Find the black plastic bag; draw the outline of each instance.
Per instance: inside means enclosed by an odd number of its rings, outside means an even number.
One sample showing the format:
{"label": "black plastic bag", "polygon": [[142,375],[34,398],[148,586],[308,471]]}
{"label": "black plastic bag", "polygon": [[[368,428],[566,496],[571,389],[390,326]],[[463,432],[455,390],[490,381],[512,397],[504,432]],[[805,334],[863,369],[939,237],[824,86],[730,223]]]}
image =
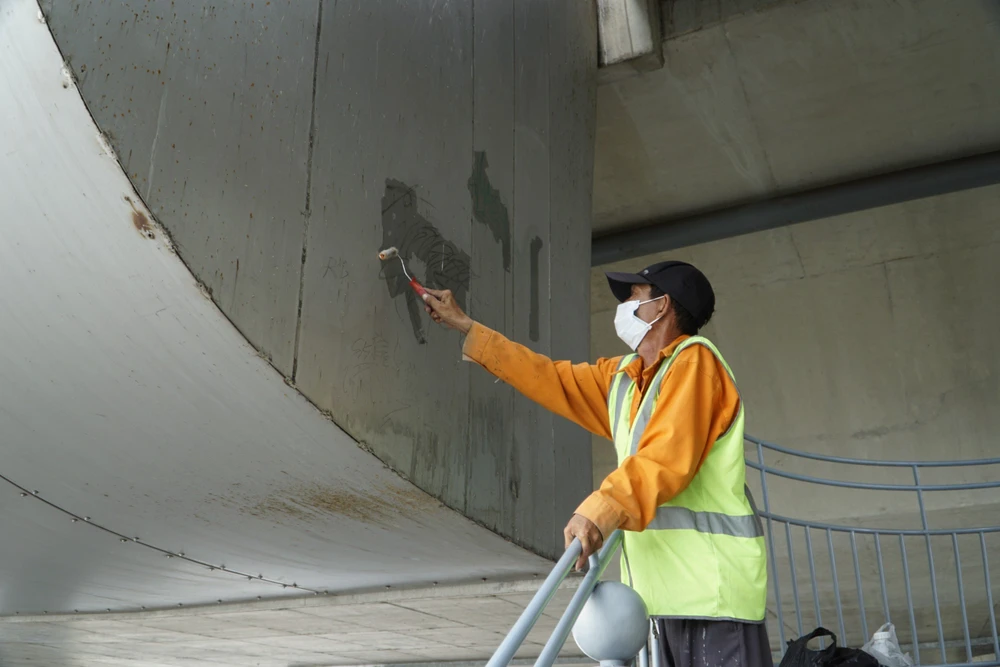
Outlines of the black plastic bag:
{"label": "black plastic bag", "polygon": [[[872,656],[859,649],[853,649],[845,647],[837,647],[837,636],[827,629],[820,627],[809,634],[788,643],[788,648],[778,667],[879,667],[878,661]],[[810,641],[820,637],[829,637],[833,640],[830,645],[823,649],[817,650],[810,649],[807,645]]]}

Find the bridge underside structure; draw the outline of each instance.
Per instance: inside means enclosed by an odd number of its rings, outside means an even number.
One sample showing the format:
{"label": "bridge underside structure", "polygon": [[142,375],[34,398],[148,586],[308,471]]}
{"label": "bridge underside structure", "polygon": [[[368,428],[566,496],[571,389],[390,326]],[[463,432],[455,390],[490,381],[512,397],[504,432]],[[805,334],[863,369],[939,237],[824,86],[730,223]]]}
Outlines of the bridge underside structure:
{"label": "bridge underside structure", "polygon": [[[996,12],[986,0],[953,7],[927,0],[849,5],[784,0],[643,2],[650,31],[614,48],[646,50],[639,59],[604,68],[611,45],[589,2],[529,0],[199,3],[125,0],[0,0],[0,272],[7,287],[0,301],[0,428],[5,444],[0,476],[0,665],[18,665],[309,665],[480,660],[497,644],[560,548],[561,524],[609,463],[578,429],[534,406],[461,359],[459,336],[430,326],[396,263],[380,264],[375,253],[393,244],[427,286],[452,289],[475,318],[543,353],[578,360],[614,352],[608,297],[592,259],[631,266],[677,255],[707,269],[724,305],[712,327],[736,365],[760,434],[810,451],[844,441],[858,458],[943,458],[940,452],[892,449],[935,440],[916,428],[938,416],[961,425],[959,454],[975,459],[993,418],[978,402],[994,388],[995,351],[970,334],[953,331],[987,371],[963,369],[940,397],[918,393],[928,383],[899,370],[911,404],[896,406],[889,389],[857,406],[858,375],[833,377],[822,414],[794,402],[813,395],[817,357],[843,373],[882,368],[897,346],[875,337],[877,359],[812,355],[803,329],[781,369],[760,353],[780,305],[829,303],[824,284],[880,323],[878,305],[856,297],[884,277],[899,337],[916,330],[943,341],[910,304],[929,278],[916,262],[934,262],[938,273],[989,280],[997,236],[985,221],[996,187],[948,199],[943,189],[913,206],[886,194],[818,209],[826,187],[892,181],[892,173],[981,158],[997,148]],[[800,217],[788,216],[781,198],[820,193]],[[555,618],[545,617],[520,656],[534,656]],[[956,213],[959,225],[943,231],[931,218]],[[896,408],[917,424],[898,428],[888,415]],[[956,277],[951,291],[985,304]],[[829,517],[819,496],[805,509]],[[923,339],[901,343],[915,353],[927,347]],[[988,311],[978,329],[995,330]]]}

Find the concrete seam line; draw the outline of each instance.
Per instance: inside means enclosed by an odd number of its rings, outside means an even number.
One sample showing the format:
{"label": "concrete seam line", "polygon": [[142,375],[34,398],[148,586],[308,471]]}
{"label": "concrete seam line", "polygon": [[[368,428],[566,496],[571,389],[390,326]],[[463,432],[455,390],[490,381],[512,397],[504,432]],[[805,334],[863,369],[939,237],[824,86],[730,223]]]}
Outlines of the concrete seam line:
{"label": "concrete seam line", "polygon": [[[378,603],[389,604],[431,599],[494,597],[535,592],[542,581],[536,579],[516,579],[483,583],[457,584],[427,587],[401,588],[368,592],[334,593],[319,597],[313,595],[215,604],[192,605],[181,608],[166,608],[121,612],[94,612],[6,616],[0,617],[0,622],[26,623],[35,622],[52,623],[61,618],[76,619],[91,616],[121,620],[200,616],[210,616],[221,612],[287,610],[294,611]],[[576,590],[581,578],[573,576],[564,581],[559,590]]]}

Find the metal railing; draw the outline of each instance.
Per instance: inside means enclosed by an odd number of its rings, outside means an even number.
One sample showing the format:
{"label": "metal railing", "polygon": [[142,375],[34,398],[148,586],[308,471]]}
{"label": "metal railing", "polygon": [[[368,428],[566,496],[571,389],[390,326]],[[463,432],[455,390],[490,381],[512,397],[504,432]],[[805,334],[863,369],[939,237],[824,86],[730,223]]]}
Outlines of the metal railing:
{"label": "metal railing", "polygon": [[[860,647],[882,623],[869,625],[870,613],[880,614],[884,622],[894,622],[902,649],[910,653],[916,664],[999,666],[1000,654],[990,560],[1000,560],[999,497],[994,492],[985,504],[968,500],[976,492],[1000,487],[1000,458],[957,461],[874,461],[803,453],[747,436],[757,456],[747,458],[747,466],[759,472],[762,504],[757,511],[766,522],[770,584],[769,625],[776,626],[779,651],[784,649],[789,633],[796,637],[805,634],[835,613],[842,643]],[[828,515],[836,504],[856,512],[864,502],[860,495],[911,494],[914,504],[909,514],[918,525],[910,529],[897,526],[909,517],[903,509],[891,503],[874,503],[858,519],[826,522],[799,518],[776,512],[772,500],[778,482],[785,502],[795,501],[801,512]],[[852,479],[874,475],[858,470],[878,471],[874,482],[821,476],[812,470],[826,466],[846,466]],[[944,470],[963,476],[991,476],[987,481],[928,483],[924,479]],[[947,492],[964,494],[957,502],[929,509],[929,495]],[[976,507],[990,509],[995,502],[985,526],[954,525],[976,522]],[[850,558],[854,582],[844,585],[841,578],[844,558]],[[932,514],[953,525],[944,528],[932,527]],[[765,451],[781,461],[782,469],[766,463]],[[818,487],[833,487],[845,493],[815,494]],[[810,467],[809,473],[788,471],[787,467]],[[896,527],[874,526],[884,521],[897,523]],[[906,481],[886,480],[894,476],[906,475]],[[800,567],[805,561],[808,577]]]}
{"label": "metal railing", "polygon": [[[574,540],[569,546],[506,636],[487,664],[487,667],[507,667],[556,593],[563,580],[569,575],[581,554],[582,548],[579,540]],[[569,636],[578,617],[622,541],[621,530],[615,530],[599,551],[589,557],[589,568],[578,587],[536,661],[534,667],[551,667]]]}
{"label": "metal railing", "polygon": [[[747,436],[756,456],[746,458],[746,465],[759,473],[762,504],[756,512],[765,521],[770,585],[769,635],[777,640],[778,658],[790,638],[804,635],[835,613],[841,643],[860,647],[883,622],[894,622],[902,649],[909,652],[917,665],[1000,667],[1000,650],[990,560],[1000,560],[1000,528],[994,513],[990,526],[931,528],[932,513],[947,514],[976,507],[966,499],[938,510],[928,509],[927,494],[946,492],[970,492],[1000,489],[1000,458],[950,461],[873,461],[800,452]],[[772,501],[776,483],[769,476],[796,486],[785,500],[818,499],[822,515],[839,501],[857,510],[858,493],[912,493],[919,527],[875,527],[864,524],[883,521],[890,505],[854,520],[854,525],[798,518],[775,512]],[[487,667],[507,667],[581,555],[581,544],[572,542],[489,661]],[[535,667],[552,667],[583,608],[622,542],[622,531],[615,531],[597,554],[590,556],[588,569],[536,661]],[[863,469],[907,474],[907,481],[856,481],[856,471],[847,480],[821,476],[811,469],[825,465],[845,466],[850,470]],[[994,479],[931,484],[923,480],[933,471],[979,472],[996,465]],[[660,667],[658,646],[652,645],[637,655],[637,667]],[[765,462],[765,452],[772,452],[787,467],[810,465],[809,475],[780,468]],[[838,555],[851,561],[854,583],[842,586]],[[942,587],[941,561],[953,561],[954,588]],[[850,495],[838,500],[834,494],[815,495],[817,486],[841,490]],[[975,565],[962,558],[962,541],[973,546]],[[882,622],[869,626],[870,605],[878,608]],[[816,513],[816,503],[800,502],[799,512]],[[821,539],[819,551],[826,550],[825,559],[817,559],[816,535]],[[899,560],[886,559],[886,551],[896,549]],[[906,513],[895,507],[897,522],[906,518]],[[993,495],[992,500],[1000,511],[1000,496]],[[808,578],[799,566],[804,559]],[[976,627],[971,622],[975,617],[983,621]],[[928,631],[937,636],[926,642]],[[940,541],[947,543],[942,557]],[[794,626],[785,618],[794,615]],[[911,547],[919,541],[918,554]]]}

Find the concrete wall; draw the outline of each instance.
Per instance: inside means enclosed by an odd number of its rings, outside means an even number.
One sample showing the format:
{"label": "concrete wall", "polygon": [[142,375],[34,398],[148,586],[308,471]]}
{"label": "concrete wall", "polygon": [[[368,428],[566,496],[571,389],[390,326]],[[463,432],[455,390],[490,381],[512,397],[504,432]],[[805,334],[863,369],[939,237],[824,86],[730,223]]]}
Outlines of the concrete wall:
{"label": "concrete wall", "polygon": [[[547,568],[546,562],[483,528],[401,479],[292,389],[222,314],[178,257],[174,245],[144,207],[94,123],[33,0],[4,0],[0,5],[0,159],[0,309],[0,425],[3,457],[0,495],[0,618],[83,614],[208,606],[225,616],[225,604],[318,596],[353,590],[411,587],[530,576]],[[143,640],[120,630],[113,619],[90,619],[71,629],[39,626],[47,640],[25,627],[4,629],[2,635],[40,644],[61,640],[88,644],[86,626],[106,628],[131,660],[156,661],[141,652]],[[45,656],[44,665],[96,664],[85,646],[63,657]],[[13,658],[0,641],[0,665],[33,664]],[[205,629],[204,618],[191,621],[193,635]],[[283,660],[321,661],[294,653]],[[286,627],[301,629],[290,614]]]}
{"label": "concrete wall", "polygon": [[[707,273],[717,292],[717,314],[703,333],[717,342],[733,368],[747,405],[747,432],[795,449],[866,459],[956,459],[999,456],[1000,357],[994,335],[1000,327],[1000,306],[995,293],[1000,281],[1000,187],[991,187],[740,237],[671,252],[668,257],[690,261]],[[795,516],[826,518],[881,515],[889,523],[914,520],[915,498],[873,494],[804,491],[800,484],[777,484],[772,501]],[[623,352],[613,330],[613,301],[600,270],[593,271],[592,356]],[[940,510],[995,500],[988,492],[928,495],[928,507]],[[614,463],[610,446],[595,442],[595,484]],[[849,473],[842,468],[788,463],[791,470],[835,477]],[[885,471],[863,470],[859,478],[900,483],[911,481],[907,470],[890,476]],[[967,478],[995,479],[998,472],[985,469],[967,473]],[[640,268],[661,258],[649,256],[621,265]],[[945,472],[928,482],[946,483]]]}
{"label": "concrete wall", "polygon": [[592,177],[596,57],[595,15],[590,3],[514,0],[447,4],[388,0],[353,3],[313,1],[218,4],[94,0],[42,3],[57,42],[78,78],[83,97],[153,215],[171,234],[182,258],[241,332],[306,396],[390,466],[455,509],[525,546],[553,556],[561,546],[560,523],[585,493],[590,472],[587,458],[574,455],[587,437],[540,411],[459,359],[459,335],[431,327],[396,263],[381,265],[375,255],[381,247],[397,245],[417,276],[431,287],[450,288],[476,318],[545,352],[584,358],[587,283],[575,279],[589,268],[590,196]]}

